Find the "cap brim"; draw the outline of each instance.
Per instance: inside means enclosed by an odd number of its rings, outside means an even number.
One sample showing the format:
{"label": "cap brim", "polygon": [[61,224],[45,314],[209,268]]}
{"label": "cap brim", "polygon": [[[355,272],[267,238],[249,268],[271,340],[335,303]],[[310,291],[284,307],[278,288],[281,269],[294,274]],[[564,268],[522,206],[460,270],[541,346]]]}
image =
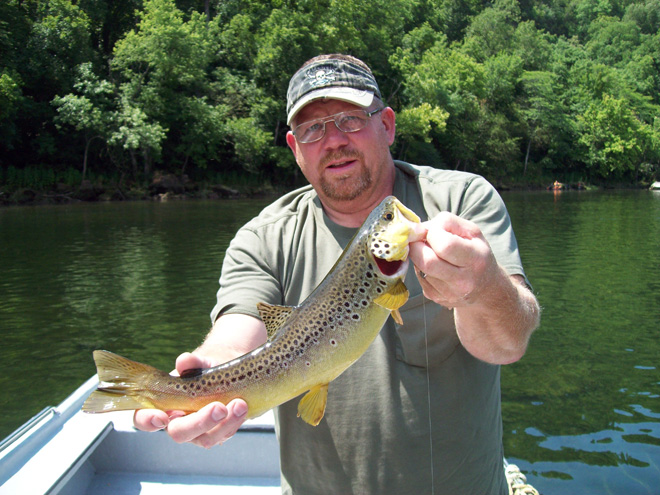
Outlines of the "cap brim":
{"label": "cap brim", "polygon": [[366,90],[361,90],[345,87],[328,87],[309,92],[298,100],[289,112],[286,125],[290,125],[297,113],[306,105],[314,100],[323,99],[334,99],[349,102],[364,108],[369,106],[373,102],[374,92]]}

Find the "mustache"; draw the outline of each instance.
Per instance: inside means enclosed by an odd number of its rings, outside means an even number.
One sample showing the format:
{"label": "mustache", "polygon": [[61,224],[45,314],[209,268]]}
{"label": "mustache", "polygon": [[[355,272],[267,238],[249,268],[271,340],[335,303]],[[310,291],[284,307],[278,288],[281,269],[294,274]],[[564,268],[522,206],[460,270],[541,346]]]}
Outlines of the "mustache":
{"label": "mustache", "polygon": [[356,150],[339,150],[330,152],[326,155],[320,160],[320,165],[323,167],[327,166],[330,162],[344,160],[362,160],[364,156],[360,151]]}

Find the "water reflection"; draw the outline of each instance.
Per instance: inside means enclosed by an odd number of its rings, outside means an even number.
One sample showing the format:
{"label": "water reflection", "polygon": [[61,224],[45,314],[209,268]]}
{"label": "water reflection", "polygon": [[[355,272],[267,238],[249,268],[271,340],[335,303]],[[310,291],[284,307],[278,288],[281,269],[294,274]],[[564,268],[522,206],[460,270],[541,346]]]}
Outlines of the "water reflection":
{"label": "water reflection", "polygon": [[557,197],[546,195],[505,195],[514,223],[528,273],[544,310],[541,329],[534,335],[528,355],[520,362],[503,370],[505,438],[505,450],[522,469],[531,472],[529,479],[547,495],[570,491],[582,493],[624,493],[656,493],[660,477],[657,461],[660,457],[659,389],[660,377],[656,366],[659,349],[660,307],[658,303],[660,272],[660,202],[645,192],[569,193]]}
{"label": "water reflection", "polygon": [[164,204],[139,203],[82,205],[0,209],[0,253],[2,275],[0,279],[0,331],[3,341],[0,350],[0,403],[5,414],[0,417],[0,438],[5,436],[45,406],[57,404],[87,377],[95,372],[91,356],[92,349],[103,348],[167,369],[171,368],[177,355],[198,345],[210,326],[209,314],[212,307],[224,251],[237,229],[263,207],[264,202],[231,201]]}

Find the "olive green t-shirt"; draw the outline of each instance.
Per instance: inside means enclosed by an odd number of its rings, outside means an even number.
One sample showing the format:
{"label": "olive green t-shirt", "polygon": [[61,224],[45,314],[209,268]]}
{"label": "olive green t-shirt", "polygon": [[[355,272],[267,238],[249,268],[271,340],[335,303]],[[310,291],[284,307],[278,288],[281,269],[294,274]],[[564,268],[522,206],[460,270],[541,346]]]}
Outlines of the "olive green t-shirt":
{"label": "olive green t-shirt", "polygon": [[[399,326],[390,318],[365,354],[351,367],[330,384],[325,417],[316,428],[297,418],[297,398],[276,409],[276,427],[280,444],[283,492],[299,495],[325,494],[430,494],[433,485],[435,494],[507,494],[503,466],[502,429],[500,399],[500,368],[476,359],[461,346],[454,325],[453,312],[423,298],[411,263],[406,282],[411,297],[400,310],[404,324]],[[317,195],[309,185],[282,197],[239,230],[225,255],[216,305],[211,315],[213,321],[223,313],[241,313],[258,317],[257,301],[294,306],[302,302],[323,279],[357,230],[336,225],[324,213]],[[476,223],[484,233],[498,261],[508,273],[524,275],[508,213],[498,194],[486,180],[473,174],[415,166],[396,161],[396,179],[393,194],[424,221],[446,210]]]}

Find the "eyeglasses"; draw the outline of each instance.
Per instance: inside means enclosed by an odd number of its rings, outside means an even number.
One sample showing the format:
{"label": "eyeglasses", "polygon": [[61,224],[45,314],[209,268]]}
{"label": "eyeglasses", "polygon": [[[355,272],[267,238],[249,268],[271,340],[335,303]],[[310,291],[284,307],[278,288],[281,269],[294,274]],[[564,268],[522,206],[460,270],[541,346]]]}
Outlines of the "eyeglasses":
{"label": "eyeglasses", "polygon": [[385,108],[380,108],[369,112],[362,110],[356,110],[335,114],[322,119],[317,119],[302,123],[294,128],[292,132],[298,142],[303,144],[315,142],[323,138],[325,134],[325,125],[329,122],[334,122],[335,126],[341,131],[345,133],[351,133],[359,131],[365,128],[368,124],[371,117]]}

